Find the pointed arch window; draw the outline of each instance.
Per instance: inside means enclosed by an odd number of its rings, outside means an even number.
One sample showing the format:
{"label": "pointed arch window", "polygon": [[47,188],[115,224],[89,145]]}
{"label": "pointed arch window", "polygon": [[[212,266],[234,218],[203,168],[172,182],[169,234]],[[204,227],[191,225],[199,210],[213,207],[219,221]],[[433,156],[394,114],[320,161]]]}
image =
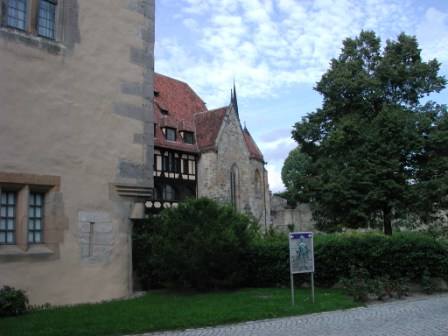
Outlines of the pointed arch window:
{"label": "pointed arch window", "polygon": [[233,164],[230,171],[230,199],[232,204],[236,207],[238,206],[238,190],[239,178],[239,174],[237,166]]}
{"label": "pointed arch window", "polygon": [[261,174],[260,173],[258,169],[255,172],[254,180],[255,192],[255,197],[257,198],[261,198],[262,192]]}

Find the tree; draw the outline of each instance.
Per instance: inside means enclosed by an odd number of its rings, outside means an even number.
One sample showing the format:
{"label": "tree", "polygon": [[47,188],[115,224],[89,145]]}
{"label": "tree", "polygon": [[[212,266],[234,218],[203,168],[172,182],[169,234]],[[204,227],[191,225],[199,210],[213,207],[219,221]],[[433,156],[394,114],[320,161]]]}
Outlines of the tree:
{"label": "tree", "polygon": [[372,31],[362,31],[358,37],[344,40],[342,51],[338,58],[331,61],[330,69],[323,75],[315,88],[323,97],[322,107],[308,114],[295,124],[292,136],[299,144],[301,153],[308,155],[311,159],[308,182],[304,185],[311,196],[313,212],[320,228],[330,228],[339,225],[350,227],[360,227],[369,225],[382,216],[385,234],[392,234],[392,219],[410,211],[425,217],[446,206],[446,147],[442,143],[447,137],[446,121],[447,113],[446,106],[428,102],[422,106],[420,100],[431,93],[439,92],[446,87],[446,79],[438,74],[440,66],[436,59],[426,62],[422,61],[416,38],[401,33],[395,41],[388,40],[382,51],[380,39]]}
{"label": "tree", "polygon": [[284,194],[288,200],[288,204],[295,206],[298,202],[303,203],[308,203],[310,199],[310,196],[307,191],[308,190],[307,185],[309,181],[309,177],[310,173],[309,170],[311,166],[311,158],[306,154],[300,151],[299,146],[289,153],[282,168],[281,175],[282,180],[287,190]]}

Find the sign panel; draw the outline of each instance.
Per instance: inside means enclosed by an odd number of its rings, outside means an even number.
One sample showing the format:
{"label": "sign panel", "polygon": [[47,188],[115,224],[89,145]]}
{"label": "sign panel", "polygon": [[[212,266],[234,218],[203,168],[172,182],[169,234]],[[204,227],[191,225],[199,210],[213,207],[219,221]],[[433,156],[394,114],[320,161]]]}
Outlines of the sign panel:
{"label": "sign panel", "polygon": [[304,273],[309,273],[314,272],[314,260],[313,237],[313,232],[295,232],[289,234],[290,261],[291,274]]}

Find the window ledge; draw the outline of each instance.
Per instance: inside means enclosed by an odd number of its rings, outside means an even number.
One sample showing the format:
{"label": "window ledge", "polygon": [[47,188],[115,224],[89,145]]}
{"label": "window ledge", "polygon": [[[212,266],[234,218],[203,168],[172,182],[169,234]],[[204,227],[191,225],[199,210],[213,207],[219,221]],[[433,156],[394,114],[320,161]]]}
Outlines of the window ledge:
{"label": "window ledge", "polygon": [[40,48],[44,49],[53,54],[59,54],[62,50],[66,49],[62,44],[53,40],[48,39],[38,36],[30,35],[29,33],[6,27],[0,27],[0,36],[10,41],[22,42],[24,44],[33,47]]}
{"label": "window ledge", "polygon": [[31,255],[49,255],[54,253],[53,251],[48,248],[44,245],[40,244],[32,244],[34,245],[29,245],[29,247],[27,251],[25,251],[20,248],[16,245],[1,245],[0,248],[0,255],[4,256],[11,255],[20,255],[24,256]]}

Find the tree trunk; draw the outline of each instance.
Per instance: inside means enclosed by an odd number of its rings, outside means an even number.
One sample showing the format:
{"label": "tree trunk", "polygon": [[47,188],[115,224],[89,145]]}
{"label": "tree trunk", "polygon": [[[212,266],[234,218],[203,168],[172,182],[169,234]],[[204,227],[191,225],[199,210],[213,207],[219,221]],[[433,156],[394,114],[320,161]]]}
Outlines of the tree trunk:
{"label": "tree trunk", "polygon": [[383,209],[384,227],[384,234],[387,235],[392,235],[392,223],[391,225],[392,219],[392,209],[391,207],[386,205]]}

